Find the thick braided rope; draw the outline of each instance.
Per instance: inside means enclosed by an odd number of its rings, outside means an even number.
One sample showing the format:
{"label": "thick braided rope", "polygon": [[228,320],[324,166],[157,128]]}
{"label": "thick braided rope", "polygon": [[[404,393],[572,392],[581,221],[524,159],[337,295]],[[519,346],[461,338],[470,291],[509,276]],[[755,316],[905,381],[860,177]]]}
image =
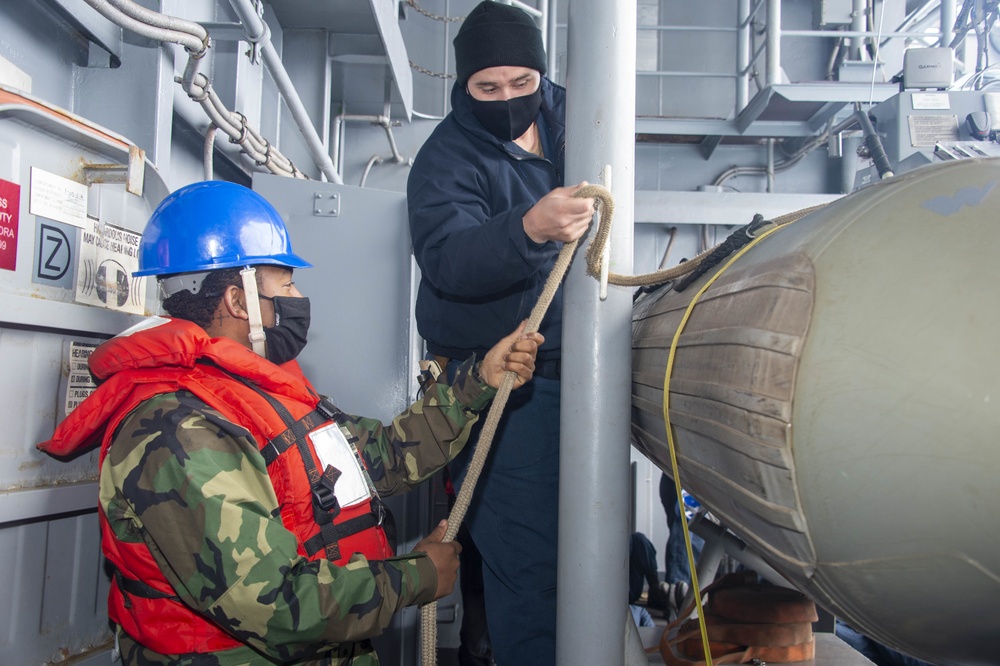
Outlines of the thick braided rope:
{"label": "thick braided rope", "polygon": [[[450,542],[454,539],[463,520],[490,449],[499,421],[510,395],[517,373],[505,371],[499,388],[486,418],[460,490],[449,516],[444,542]],[[609,237],[614,208],[611,192],[599,185],[587,185],[573,195],[580,198],[594,198],[599,201],[600,218],[598,228],[587,252],[588,274],[597,277],[601,272],[601,255]],[[548,277],[542,292],[526,323],[525,332],[537,331],[567,271],[578,244],[578,240],[564,244]],[[621,286],[643,286],[663,283],[692,272],[715,248],[710,248],[689,261],[672,268],[636,276],[627,276],[609,272],[609,283]],[[437,602],[433,601],[421,607],[421,642],[422,664],[426,666],[436,666],[437,630]],[[772,223],[777,226],[789,223],[821,207],[817,206],[776,218]]]}
{"label": "thick braided rope", "polygon": [[[706,257],[710,255],[719,245],[702,252],[690,260],[673,267],[639,275],[624,275],[612,272],[608,272],[608,283],[620,286],[634,287],[658,285],[692,273]],[[591,184],[581,189],[575,196],[594,197],[599,198],[609,211],[607,215],[602,214],[598,228],[586,254],[589,275],[599,279],[601,273],[601,265],[603,249],[609,236],[614,202],[609,197],[605,198],[600,192],[608,192],[604,188]],[[771,220],[771,224],[778,227],[792,222],[826,205],[821,204],[816,206],[793,212]]]}
{"label": "thick braided rope", "polygon": [[828,205],[824,203],[796,211],[791,212],[773,219],[771,222],[774,226],[783,226],[791,223]]}

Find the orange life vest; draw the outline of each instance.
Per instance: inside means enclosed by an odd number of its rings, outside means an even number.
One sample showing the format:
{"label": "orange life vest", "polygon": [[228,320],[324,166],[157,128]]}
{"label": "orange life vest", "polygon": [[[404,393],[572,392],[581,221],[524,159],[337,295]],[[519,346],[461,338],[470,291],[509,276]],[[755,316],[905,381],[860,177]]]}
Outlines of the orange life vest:
{"label": "orange life vest", "polygon": [[[56,428],[53,438],[38,447],[56,456],[67,456],[101,443],[101,463],[110,448],[117,426],[135,407],[153,396],[187,389],[232,422],[247,429],[260,446],[279,503],[282,522],[297,538],[299,554],[310,560],[325,558],[341,566],[356,552],[375,560],[393,556],[382,522],[385,510],[366,473],[362,472],[372,497],[342,508],[336,498],[337,469],[324,467],[309,434],[337,422],[341,412],[315,392],[295,361],[276,366],[228,338],[210,338],[200,327],[183,320],[154,317],[98,347],[89,358],[91,370],[103,383]],[[181,602],[144,543],[119,542],[101,510],[102,550],[116,570],[109,595],[109,616],[133,639],[162,655],[225,650],[241,644],[216,625]],[[349,443],[351,434],[340,428]]]}

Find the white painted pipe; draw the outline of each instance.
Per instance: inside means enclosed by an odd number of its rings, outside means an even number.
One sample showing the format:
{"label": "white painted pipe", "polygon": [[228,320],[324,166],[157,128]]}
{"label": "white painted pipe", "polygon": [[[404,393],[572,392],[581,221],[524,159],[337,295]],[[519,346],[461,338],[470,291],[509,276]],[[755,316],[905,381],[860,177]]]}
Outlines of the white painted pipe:
{"label": "white painted pipe", "polygon": [[316,165],[331,182],[342,184],[343,180],[335,168],[295,88],[284,67],[280,57],[270,40],[267,26],[256,13],[252,0],[229,0],[244,27],[250,40],[258,45],[264,62],[306,142],[307,147]]}

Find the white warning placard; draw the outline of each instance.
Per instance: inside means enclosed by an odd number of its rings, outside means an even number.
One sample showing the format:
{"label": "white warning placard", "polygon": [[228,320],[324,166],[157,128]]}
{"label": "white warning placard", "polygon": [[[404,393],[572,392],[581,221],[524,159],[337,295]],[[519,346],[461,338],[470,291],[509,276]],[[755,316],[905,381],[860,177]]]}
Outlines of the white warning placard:
{"label": "white warning placard", "polygon": [[77,302],[140,315],[145,314],[145,289],[144,278],[133,278],[132,273],[138,269],[138,249],[141,235],[113,225],[88,220],[88,224],[83,228],[80,239],[75,296]]}
{"label": "white warning placard", "polygon": [[957,115],[911,115],[907,117],[911,142],[912,147],[925,146],[933,146],[941,142],[956,141],[960,139]]}
{"label": "white warning placard", "polygon": [[66,415],[72,411],[97,388],[89,371],[88,362],[90,355],[97,348],[96,344],[76,342],[72,341],[69,347],[69,360],[68,365],[69,373],[64,406]]}
{"label": "white warning placard", "polygon": [[35,167],[30,167],[30,186],[29,213],[79,227],[83,227],[88,223],[87,210],[88,186],[81,184]]}

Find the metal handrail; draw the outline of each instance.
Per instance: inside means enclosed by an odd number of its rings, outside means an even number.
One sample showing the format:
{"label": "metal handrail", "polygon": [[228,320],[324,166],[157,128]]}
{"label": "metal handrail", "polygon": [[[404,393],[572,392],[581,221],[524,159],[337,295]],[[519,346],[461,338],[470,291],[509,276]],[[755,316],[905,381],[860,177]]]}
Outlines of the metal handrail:
{"label": "metal handrail", "polygon": [[[762,56],[766,62],[763,85],[768,86],[780,83],[781,71],[781,39],[787,37],[851,39],[856,46],[866,39],[907,39],[932,40],[946,46],[952,37],[950,27],[954,22],[955,12],[951,2],[944,0],[940,2],[940,29],[931,31],[907,30],[913,25],[903,24],[903,30],[879,33],[867,30],[857,30],[858,22],[853,23],[850,30],[781,30],[781,0],[738,0],[736,26],[693,26],[645,25],[637,26],[638,30],[662,33],[734,33],[737,37],[737,61],[733,73],[666,70],[645,70],[636,72],[638,76],[721,78],[734,79],[736,87],[736,101],[735,116],[739,115],[750,103],[750,84],[759,74],[759,66]],[[762,40],[756,30],[762,24],[764,28]]]}
{"label": "metal handrail", "polygon": [[939,31],[917,32],[908,31],[906,32],[883,32],[880,36],[878,32],[864,31],[820,30],[781,30],[781,37],[850,37],[871,38],[876,39],[880,37],[883,39],[896,38],[913,38],[917,39],[934,37],[939,39],[945,35]]}
{"label": "metal handrail", "polygon": [[660,31],[695,32],[736,32],[739,28],[731,26],[681,26],[659,25],[639,25],[637,30]]}
{"label": "metal handrail", "polygon": [[738,75],[734,73],[712,72],[686,71],[654,70],[636,70],[636,76],[678,77],[705,78],[736,78]]}

